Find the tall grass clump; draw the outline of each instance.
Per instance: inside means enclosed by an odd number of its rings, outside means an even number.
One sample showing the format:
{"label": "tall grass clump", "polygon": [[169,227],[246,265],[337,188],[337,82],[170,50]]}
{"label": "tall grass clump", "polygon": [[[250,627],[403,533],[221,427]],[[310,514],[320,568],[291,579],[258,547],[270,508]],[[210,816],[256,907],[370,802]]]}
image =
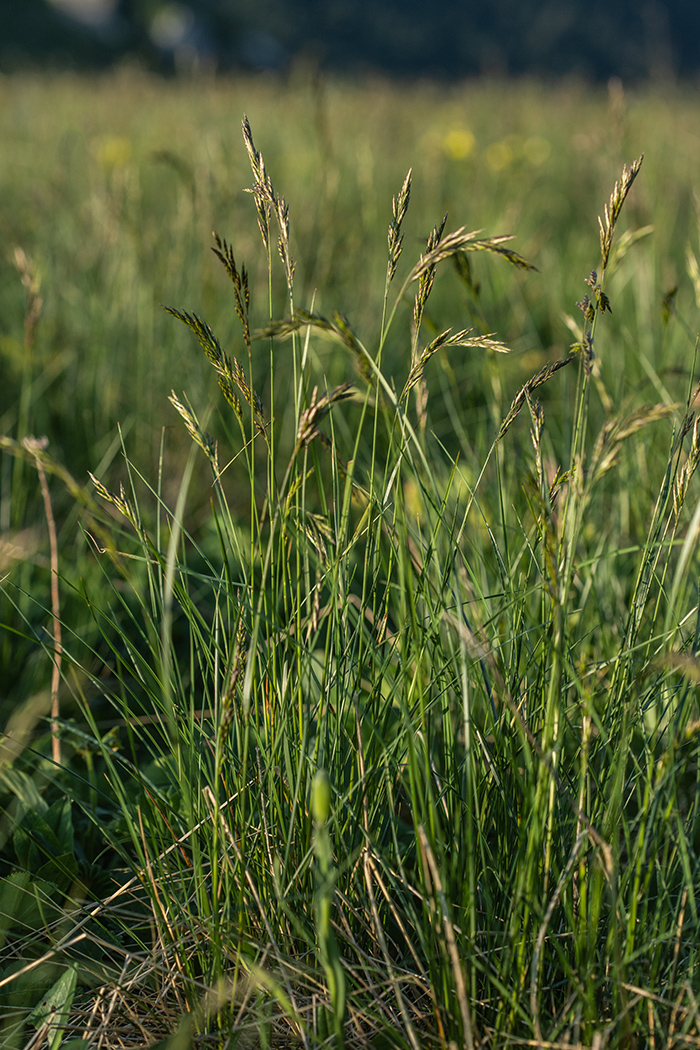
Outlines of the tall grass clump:
{"label": "tall grass clump", "polygon": [[[473,292],[480,253],[525,272],[534,270],[502,237],[436,223],[419,258],[405,263],[411,172],[393,200],[382,309],[374,331],[360,334],[345,315],[297,305],[288,211],[244,120],[243,135],[254,178],[251,193],[269,276],[267,288],[254,288],[232,245],[215,233],[214,253],[229,276],[239,331],[220,336],[195,313],[168,308],[194,335],[217,376],[223,406],[193,406],[185,392],[172,391],[171,403],[193,443],[174,506],[127,461],[128,488],[93,479],[113,527],[96,546],[112,586],[111,601],[89,606],[103,640],[79,667],[63,625],[63,679],[83,703],[85,725],[64,725],[65,742],[88,751],[105,776],[86,793],[66,788],[129,871],[115,868],[112,893],[100,897],[74,882],[30,941],[7,929],[18,974],[50,959],[68,1004],[61,1017],[33,1012],[34,1026],[109,1042],[110,1028],[123,1040],[177,1030],[171,1045],[297,1045],[436,1047],[698,1045],[698,930],[700,618],[696,586],[698,511],[686,513],[700,452],[691,367],[685,403],[613,405],[598,360],[617,351],[605,333],[616,228],[642,159],[624,168],[600,220],[601,260],[586,278],[577,342],[520,386],[490,432],[463,417],[433,381],[437,357],[484,354],[494,375],[505,346],[489,330],[438,326],[427,308],[439,268],[452,264]],[[15,866],[4,882],[26,896],[31,849],[52,849],[47,832],[17,824]],[[541,397],[567,374],[575,375],[573,402],[550,431]],[[195,472],[209,473],[209,514],[192,521],[187,502]],[[251,321],[251,298],[269,302],[269,320],[257,329]],[[435,420],[454,422],[454,445],[435,437]],[[289,309],[280,321],[272,311],[280,278]],[[623,531],[618,501],[631,489],[636,494]],[[115,710],[109,732],[93,712],[107,701]],[[390,332],[404,359],[384,354]],[[326,372],[347,377],[329,387]]]}

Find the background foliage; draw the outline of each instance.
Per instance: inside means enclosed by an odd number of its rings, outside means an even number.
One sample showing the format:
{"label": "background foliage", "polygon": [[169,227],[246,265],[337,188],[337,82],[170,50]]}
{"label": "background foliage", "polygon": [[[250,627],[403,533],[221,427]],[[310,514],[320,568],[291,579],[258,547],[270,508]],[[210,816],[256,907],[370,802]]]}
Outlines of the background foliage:
{"label": "background foliage", "polygon": [[600,0],[480,0],[468,3],[445,0],[427,6],[414,0],[384,0],[380,3],[276,0],[191,0],[187,3],[166,3],[161,0],[121,0],[101,5],[105,17],[81,22],[64,14],[80,7],[65,0],[38,0],[4,0],[0,61],[6,69],[32,65],[106,66],[129,55],[160,69],[201,64],[223,68],[282,68],[300,58],[337,71],[375,71],[403,77],[429,76],[447,80],[480,74],[551,77],[572,76],[601,81],[615,75],[626,80],[691,78],[697,74],[700,18],[693,0],[624,0],[611,6]]}

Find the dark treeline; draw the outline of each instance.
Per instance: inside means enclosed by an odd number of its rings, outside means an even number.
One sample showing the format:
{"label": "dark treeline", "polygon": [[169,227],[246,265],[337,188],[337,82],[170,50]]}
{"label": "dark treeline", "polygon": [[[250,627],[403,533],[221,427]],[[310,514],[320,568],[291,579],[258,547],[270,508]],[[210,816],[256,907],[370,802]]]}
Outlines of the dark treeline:
{"label": "dark treeline", "polygon": [[182,0],[178,4],[161,0],[91,0],[47,0],[0,0],[0,69],[47,65],[97,69],[134,56],[149,67],[164,71],[188,67],[282,69],[304,57],[324,68],[349,72],[374,70],[392,75],[455,78],[484,74],[515,76],[530,74],[542,77],[578,76],[599,81],[618,75],[622,80],[692,78],[700,71],[700,4],[695,0],[539,0],[395,0]]}

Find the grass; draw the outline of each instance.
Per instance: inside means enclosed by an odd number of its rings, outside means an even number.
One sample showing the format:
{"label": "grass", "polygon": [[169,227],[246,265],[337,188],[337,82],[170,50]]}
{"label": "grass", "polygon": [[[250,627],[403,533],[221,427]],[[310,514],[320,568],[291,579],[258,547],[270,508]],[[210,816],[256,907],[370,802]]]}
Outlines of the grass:
{"label": "grass", "polygon": [[[698,1044],[698,639],[695,382],[696,232],[687,237],[693,199],[682,166],[696,146],[682,128],[694,108],[682,98],[636,97],[489,85],[451,91],[411,90],[290,84],[283,119],[275,85],[257,82],[241,144],[228,136],[232,99],[252,86],[96,82],[89,104],[70,80],[52,82],[54,118],[43,134],[65,151],[65,168],[37,178],[33,217],[18,186],[2,222],[25,242],[2,289],[17,324],[2,346],[11,367],[4,411],[2,525],[12,567],[3,583],[3,715],[0,781],[6,807],[0,830],[0,1018],[5,1046],[343,1046],[693,1046]],[[6,81],[10,116],[44,97],[45,83]],[[56,523],[60,583],[42,556],[46,521]],[[123,105],[135,90],[147,92],[159,117]],[[678,144],[679,167],[668,175],[665,135]],[[641,168],[637,137],[655,123]],[[217,261],[203,262],[211,225]]]}

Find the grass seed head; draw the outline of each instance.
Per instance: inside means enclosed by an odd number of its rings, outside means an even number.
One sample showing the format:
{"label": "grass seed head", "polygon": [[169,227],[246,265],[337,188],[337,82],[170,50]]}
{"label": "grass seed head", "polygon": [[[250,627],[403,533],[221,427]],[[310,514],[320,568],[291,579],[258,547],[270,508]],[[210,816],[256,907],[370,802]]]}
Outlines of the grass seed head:
{"label": "grass seed head", "polygon": [[641,167],[643,154],[631,164],[630,169],[624,164],[621,178],[616,182],[609,201],[604,210],[605,224],[599,216],[600,239],[602,263],[602,269],[605,270],[609,259],[615,227],[625,200],[630,189]]}
{"label": "grass seed head", "polygon": [[409,205],[412,175],[412,169],[409,169],[398,196],[393,198],[392,203],[393,217],[388,230],[388,260],[387,283],[391,282],[395,275],[398,262],[402,249],[403,244],[402,225]]}
{"label": "grass seed head", "polygon": [[328,412],[333,404],[351,397],[353,392],[352,385],[347,382],[337,387],[329,394],[325,395],[318,399],[318,387],[314,387],[309,406],[300,415],[297,433],[297,447],[307,446],[320,433],[318,425]]}
{"label": "grass seed head", "polygon": [[270,208],[274,195],[271,182],[267,174],[262,156],[255,147],[248,118],[244,115],[242,123],[242,131],[254,178],[254,185],[251,191],[254,199],[260,232],[265,250],[269,248],[269,222]]}
{"label": "grass seed head", "polygon": [[0,573],[4,573],[15,563],[25,561],[35,556],[41,546],[41,537],[38,529],[29,527],[19,530],[4,532],[0,534]]}
{"label": "grass seed head", "polygon": [[453,333],[448,329],[436,337],[425,347],[412,367],[403,390],[402,396],[403,398],[422,377],[425,365],[436,352],[443,348],[454,346],[485,349],[501,353],[508,353],[511,349],[490,335],[472,335],[473,329],[468,329]]}
{"label": "grass seed head", "polygon": [[546,382],[562,368],[579,359],[579,353],[572,353],[568,357],[548,363],[526,382],[514,399],[507,414],[502,423],[497,436],[497,441],[502,438],[515,420],[525,402],[530,396],[532,391]]}
{"label": "grass seed head", "polygon": [[431,250],[421,257],[410,275],[410,281],[419,280],[423,274],[443,260],[452,257],[460,252],[483,251],[499,254],[516,267],[536,272],[537,268],[511,249],[504,247],[505,242],[513,239],[511,235],[499,235],[488,238],[479,238],[480,230],[466,232],[464,226],[445,237]]}
{"label": "grass seed head", "polygon": [[249,384],[244,371],[237,359],[225,353],[220,343],[209,326],[204,323],[197,315],[179,311],[170,307],[165,307],[166,311],[180,320],[194,332],[206,355],[213,365],[217,373],[220,387],[226,399],[233,409],[238,418],[242,419],[242,409],[235,391],[238,390],[252,411],[255,427],[259,433],[265,434],[265,427],[262,400]]}
{"label": "grass seed head", "polygon": [[129,522],[135,530],[142,541],[147,542],[148,538],[137,509],[126,497],[124,486],[120,482],[120,490],[118,495],[107,488],[91,473],[87,472],[98,494],[107,502],[113,505]]}
{"label": "grass seed head", "polygon": [[691,447],[687,458],[677,476],[674,484],[673,495],[674,513],[677,521],[682,509],[690,480],[695,472],[700,461],[700,418],[696,416],[693,421]]}
{"label": "grass seed head", "polygon": [[290,253],[289,236],[289,209],[284,199],[276,194],[261,153],[255,147],[248,118],[244,116],[242,123],[242,131],[254,178],[254,184],[252,191],[258,217],[258,222],[264,246],[268,250],[270,242],[270,215],[274,213],[279,229],[278,248],[285,272],[288,288],[291,289],[295,267]]}
{"label": "grass seed head", "polygon": [[[197,417],[184,393],[185,404],[177,398],[175,392],[171,391],[169,400],[183,420],[186,428],[192,439],[205,453],[209,459],[217,475],[219,474],[217,445],[211,436],[201,428]],[[240,404],[238,407],[240,412]]]}
{"label": "grass seed head", "polygon": [[250,347],[250,335],[249,312],[250,296],[248,274],[244,265],[238,270],[233,253],[232,247],[214,231],[213,235],[216,245],[212,250],[224,266],[234,286],[236,312],[243,327],[246,346]]}
{"label": "grass seed head", "polygon": [[[420,328],[426,304],[433,286],[437,263],[423,272],[419,279],[419,288],[415,297],[413,319],[416,336]],[[428,237],[426,249],[428,254],[434,251],[439,244],[447,221],[447,212],[440,223],[435,226]]]}
{"label": "grass seed head", "polygon": [[246,645],[248,635],[242,614],[239,618],[236,633],[231,671],[222,697],[221,716],[219,728],[220,739],[225,737],[233,721],[235,713],[235,702],[240,693],[241,676],[245,670],[248,654]]}
{"label": "grass seed head", "polygon": [[310,327],[336,338],[348,349],[352,352],[357,370],[367,382],[371,381],[372,375],[363,346],[346,318],[335,309],[330,319],[298,307],[292,317],[276,321],[255,332],[254,339],[287,337],[306,327]]}

